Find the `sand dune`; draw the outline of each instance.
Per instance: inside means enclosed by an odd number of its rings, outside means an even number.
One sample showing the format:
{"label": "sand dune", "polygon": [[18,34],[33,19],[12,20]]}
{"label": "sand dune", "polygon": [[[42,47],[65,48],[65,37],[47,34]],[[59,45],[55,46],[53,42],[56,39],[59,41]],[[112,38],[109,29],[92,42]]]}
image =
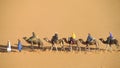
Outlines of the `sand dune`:
{"label": "sand dune", "polygon": [[[90,33],[94,36],[97,40],[102,37],[102,38],[106,39],[106,38],[109,34],[109,32],[112,32],[116,39],[120,40],[120,33],[119,29],[120,21],[120,1],[118,0],[83,0],[85,1],[79,0],[50,0],[43,0],[45,1],[39,0],[0,0],[0,48],[1,46],[3,51],[4,51],[7,45],[7,40],[10,40],[13,47],[13,52],[9,53],[0,52],[0,57],[1,61],[0,64],[0,68],[24,68],[26,67],[31,68],[35,67],[36,68],[64,68],[81,68],[120,68],[120,62],[119,57],[120,59],[119,51],[117,52],[109,53],[111,52],[104,53],[98,52],[98,54],[91,52],[86,54],[82,53],[68,52],[69,53],[63,52],[53,52],[47,51],[43,52],[38,50],[35,51],[37,52],[29,52],[29,49],[26,49],[19,53],[16,48],[17,44],[17,38],[21,40],[23,45],[28,46],[29,46],[22,38],[22,37],[27,36],[27,37],[31,36],[31,33],[34,32],[38,35],[39,38],[43,41],[45,46],[50,46],[50,44],[49,44],[42,39],[45,37],[51,38],[54,33],[58,31],[59,37],[59,38],[71,36],[72,32],[76,33],[77,37],[86,40],[87,34]],[[101,48],[103,48],[106,46],[100,42]]]}

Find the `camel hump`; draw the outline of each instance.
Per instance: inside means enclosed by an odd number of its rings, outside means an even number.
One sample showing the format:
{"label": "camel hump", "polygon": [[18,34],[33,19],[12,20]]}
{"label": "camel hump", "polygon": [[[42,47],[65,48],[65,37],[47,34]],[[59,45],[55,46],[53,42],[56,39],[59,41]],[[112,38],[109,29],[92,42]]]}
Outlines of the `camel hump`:
{"label": "camel hump", "polygon": [[37,40],[37,41],[39,45],[43,45],[43,43],[39,37]]}
{"label": "camel hump", "polygon": [[41,39],[39,37],[38,40],[39,41],[41,42]]}

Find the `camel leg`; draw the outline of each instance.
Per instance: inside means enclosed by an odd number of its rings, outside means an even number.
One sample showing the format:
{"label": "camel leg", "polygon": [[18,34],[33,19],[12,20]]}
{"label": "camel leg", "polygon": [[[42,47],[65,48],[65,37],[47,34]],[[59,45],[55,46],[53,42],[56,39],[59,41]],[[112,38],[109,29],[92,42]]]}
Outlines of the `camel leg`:
{"label": "camel leg", "polygon": [[53,50],[54,44],[52,44],[51,48],[51,52]]}
{"label": "camel leg", "polygon": [[81,47],[80,45],[79,50],[81,53]]}
{"label": "camel leg", "polygon": [[31,42],[31,46],[32,50],[34,49],[33,44],[33,42]]}
{"label": "camel leg", "polygon": [[112,46],[110,44],[110,51],[112,51]]}
{"label": "camel leg", "polygon": [[106,44],[105,50],[107,51],[109,47],[109,43],[107,46]]}
{"label": "camel leg", "polygon": [[87,51],[88,45],[86,45],[85,50],[86,51]]}
{"label": "camel leg", "polygon": [[81,47],[79,45],[78,47],[78,51],[81,51]]}
{"label": "camel leg", "polygon": [[36,44],[38,44],[38,48],[41,48],[42,50],[43,46],[43,41],[42,43],[39,39],[39,42]]}
{"label": "camel leg", "polygon": [[89,43],[88,45],[87,43],[85,51],[86,50],[87,52],[87,47],[89,52],[90,50]]}
{"label": "camel leg", "polygon": [[40,49],[44,49],[42,44],[38,44],[38,48]]}
{"label": "camel leg", "polygon": [[61,50],[65,50],[64,45],[65,44],[61,44]]}
{"label": "camel leg", "polygon": [[70,51],[72,51],[72,45],[68,45],[70,46]]}
{"label": "camel leg", "polygon": [[99,47],[99,43],[97,43],[97,47],[99,51],[100,50]]}
{"label": "camel leg", "polygon": [[98,47],[96,43],[96,51]]}
{"label": "camel leg", "polygon": [[99,51],[99,45],[100,44],[96,43],[96,52],[98,48]]}
{"label": "camel leg", "polygon": [[72,51],[71,44],[69,44],[69,50]]}
{"label": "camel leg", "polygon": [[115,51],[116,51],[116,53],[119,48],[119,44],[113,44],[116,46]]}
{"label": "camel leg", "polygon": [[41,45],[40,48],[44,49],[43,45]]}
{"label": "camel leg", "polygon": [[77,50],[80,51],[81,51],[81,47],[77,44]]}
{"label": "camel leg", "polygon": [[117,50],[119,48],[119,44],[115,44]]}
{"label": "camel leg", "polygon": [[65,50],[65,48],[63,44],[62,49],[64,52]]}
{"label": "camel leg", "polygon": [[40,45],[38,43],[38,48],[40,48]]}
{"label": "camel leg", "polygon": [[37,45],[38,43],[38,49],[42,48],[41,47],[40,45],[41,45],[38,41]]}
{"label": "camel leg", "polygon": [[57,52],[58,50],[58,49],[56,45],[55,46]]}
{"label": "camel leg", "polygon": [[63,46],[64,47],[62,43],[60,43],[61,49],[62,50],[63,50]]}
{"label": "camel leg", "polygon": [[77,49],[79,52],[79,46],[77,44]]}
{"label": "camel leg", "polygon": [[62,39],[62,41],[61,45],[62,43],[62,48],[64,52],[65,50],[64,41]]}
{"label": "camel leg", "polygon": [[44,49],[43,44],[44,43],[40,44],[40,48]]}
{"label": "camel leg", "polygon": [[100,51],[99,46],[100,45],[96,43],[96,45],[95,43],[96,47],[95,52],[99,52]]}
{"label": "camel leg", "polygon": [[80,51],[81,51],[80,43],[81,42],[77,41],[77,50]]}
{"label": "camel leg", "polygon": [[88,43],[88,51],[90,51],[90,47]]}

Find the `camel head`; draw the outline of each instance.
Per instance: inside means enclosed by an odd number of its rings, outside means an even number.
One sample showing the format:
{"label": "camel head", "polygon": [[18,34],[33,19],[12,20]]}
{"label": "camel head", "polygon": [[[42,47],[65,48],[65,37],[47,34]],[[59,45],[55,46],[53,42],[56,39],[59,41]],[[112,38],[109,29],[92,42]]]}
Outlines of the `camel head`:
{"label": "camel head", "polygon": [[83,39],[79,39],[80,43],[81,42],[85,41]]}
{"label": "camel head", "polygon": [[78,39],[81,43],[85,44],[86,42],[82,39]]}
{"label": "camel head", "polygon": [[106,43],[106,41],[102,38],[98,39],[103,43]]}
{"label": "camel head", "polygon": [[47,38],[44,38],[42,39],[48,42],[51,41]]}
{"label": "camel head", "polygon": [[62,38],[64,40],[68,40],[66,38]]}
{"label": "camel head", "polygon": [[24,41],[25,40],[29,39],[27,37],[23,37]]}
{"label": "camel head", "polygon": [[103,42],[105,40],[102,38],[98,39]]}
{"label": "camel head", "polygon": [[65,38],[62,38],[63,41],[67,43],[69,41]]}

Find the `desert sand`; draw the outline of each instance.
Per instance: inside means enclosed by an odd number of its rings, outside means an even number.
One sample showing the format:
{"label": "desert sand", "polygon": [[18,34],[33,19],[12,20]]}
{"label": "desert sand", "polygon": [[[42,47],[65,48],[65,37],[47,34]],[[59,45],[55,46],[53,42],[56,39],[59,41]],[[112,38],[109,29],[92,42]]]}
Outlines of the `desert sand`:
{"label": "desert sand", "polygon": [[[17,49],[17,39],[20,39],[23,45],[27,47],[31,45],[27,43],[21,38],[25,36],[30,37],[32,32],[35,32],[38,37],[44,42],[44,46],[47,47],[51,46],[51,44],[49,44],[42,39],[46,37],[50,39],[55,32],[57,32],[59,36],[59,38],[67,37],[71,36],[72,32],[76,33],[77,39],[80,38],[86,40],[87,34],[90,33],[98,40],[100,44],[100,48],[103,49],[105,48],[105,44],[103,44],[97,39],[102,38],[106,39],[106,38],[109,34],[109,32],[112,32],[115,38],[119,41],[120,41],[120,30],[119,32],[120,26],[120,1],[118,0],[0,0],[0,68],[120,68],[120,50],[111,52],[105,52],[103,51],[95,52],[95,50],[86,53],[85,51],[79,52],[74,51],[72,52],[67,52],[61,51],[55,52],[57,51],[48,51],[50,50],[42,51],[37,49],[33,52],[30,51],[30,48],[23,48],[22,52],[18,52]],[[13,52],[8,53],[4,52],[7,46],[7,40],[10,40],[11,43],[14,48],[13,47]],[[82,45],[80,46],[84,47],[86,46]],[[95,46],[91,46],[92,49]],[[112,47],[115,48],[115,46]]]}

